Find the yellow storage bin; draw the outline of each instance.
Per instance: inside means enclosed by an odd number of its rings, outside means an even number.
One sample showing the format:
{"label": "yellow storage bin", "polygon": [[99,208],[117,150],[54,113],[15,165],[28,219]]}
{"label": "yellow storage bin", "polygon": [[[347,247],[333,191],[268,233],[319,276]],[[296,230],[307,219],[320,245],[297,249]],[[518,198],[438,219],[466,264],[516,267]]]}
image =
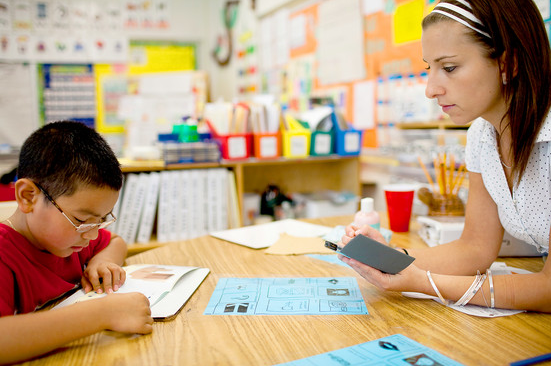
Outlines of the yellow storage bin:
{"label": "yellow storage bin", "polygon": [[310,152],[311,135],[311,131],[297,120],[291,116],[287,114],[281,124],[282,148],[283,156],[287,158],[301,158],[308,157]]}

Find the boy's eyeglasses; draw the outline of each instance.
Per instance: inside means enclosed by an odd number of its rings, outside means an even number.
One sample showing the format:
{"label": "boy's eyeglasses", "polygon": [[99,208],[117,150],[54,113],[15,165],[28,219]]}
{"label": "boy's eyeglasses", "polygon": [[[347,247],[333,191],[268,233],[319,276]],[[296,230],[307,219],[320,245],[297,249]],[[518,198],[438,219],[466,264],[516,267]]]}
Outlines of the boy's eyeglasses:
{"label": "boy's eyeglasses", "polygon": [[35,184],[41,191],[45,196],[61,213],[71,224],[77,232],[82,233],[88,232],[97,227],[101,229],[105,228],[111,224],[116,221],[116,217],[110,212],[105,220],[99,223],[89,224],[85,224],[75,225],[72,221],[64,212],[50,195],[37,183]]}

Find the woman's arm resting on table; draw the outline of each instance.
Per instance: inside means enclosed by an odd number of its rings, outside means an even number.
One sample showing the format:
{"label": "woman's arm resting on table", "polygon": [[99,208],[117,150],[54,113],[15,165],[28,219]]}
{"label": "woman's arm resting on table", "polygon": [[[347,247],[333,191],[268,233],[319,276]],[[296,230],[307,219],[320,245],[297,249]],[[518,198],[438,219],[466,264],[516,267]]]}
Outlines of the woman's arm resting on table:
{"label": "woman's arm resting on table", "polygon": [[461,237],[457,240],[446,244],[424,249],[414,248],[408,250],[411,255],[416,258],[415,264],[421,269],[428,270],[432,273],[462,275],[475,275],[477,270],[483,273],[493,262],[497,257],[502,243],[504,230],[499,219],[497,207],[484,185],[480,174],[469,172],[469,193],[466,207],[465,224]]}
{"label": "woman's arm resting on table", "polygon": [[146,334],[151,332],[153,321],[147,297],[139,293],[129,293],[127,294],[112,294],[100,299],[85,301],[61,308],[19,315],[0,317],[0,364],[11,363],[24,360],[44,354],[74,340],[105,330],[110,330],[128,333],[137,333]]}
{"label": "woman's arm resting on table", "polygon": [[[470,186],[467,207],[465,227],[461,238],[448,244],[424,249],[408,249],[409,254],[416,258],[413,264],[397,275],[389,275],[351,259],[340,256],[344,262],[350,265],[363,277],[378,288],[385,290],[421,292],[436,296],[425,271],[430,270],[435,284],[444,297],[455,301],[462,297],[473,282],[476,271],[485,272],[497,257],[502,242],[503,230],[497,212],[497,207],[485,188],[479,173],[469,173]],[[547,264],[540,273],[525,275],[494,276],[495,307],[542,311],[551,312],[551,265]],[[359,232],[383,243],[382,235],[367,227],[359,229],[349,225],[341,243],[346,244]],[[485,306],[486,304],[480,290],[469,303]],[[490,301],[489,281],[487,278],[482,287],[488,301]]]}
{"label": "woman's arm resting on table", "polygon": [[[551,265],[548,260],[541,271],[537,273],[529,274],[493,275],[493,289],[496,308],[513,309],[535,311],[551,313]],[[432,274],[433,279],[444,298],[456,301],[465,293],[475,278],[471,276],[453,276]],[[469,303],[482,306],[490,306],[491,296],[489,279],[486,279],[481,288],[472,299]],[[434,295],[434,291],[429,290],[427,293]]]}
{"label": "woman's arm resting on table", "polygon": [[[551,313],[551,264],[548,260],[541,272],[530,274],[494,275],[493,280],[495,308],[514,309],[547,312]],[[426,271],[420,269],[413,264],[401,272],[395,275],[386,274],[350,258],[342,257],[343,261],[348,264],[369,282],[383,290],[419,292],[435,296],[437,295],[428,278]],[[460,276],[436,274],[432,273],[432,279],[443,297],[448,300],[458,301],[474,282],[475,276]],[[489,279],[487,277],[478,293],[467,303],[483,306],[490,306],[491,296]]]}

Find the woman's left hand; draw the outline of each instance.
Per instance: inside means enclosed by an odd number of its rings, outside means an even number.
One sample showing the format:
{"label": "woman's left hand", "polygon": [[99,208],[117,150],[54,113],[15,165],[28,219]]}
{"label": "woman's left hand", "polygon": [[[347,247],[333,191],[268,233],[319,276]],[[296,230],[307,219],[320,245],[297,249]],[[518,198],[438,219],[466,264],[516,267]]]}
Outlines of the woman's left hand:
{"label": "woman's left hand", "polygon": [[360,234],[364,235],[383,244],[388,245],[384,237],[381,232],[374,228],[368,225],[365,225],[361,227],[358,227],[353,224],[349,224],[345,229],[345,233],[341,239],[341,243],[345,245],[356,236]]}
{"label": "woman's left hand", "polygon": [[424,286],[418,286],[425,283],[426,279],[425,273],[413,264],[410,264],[407,268],[396,274],[390,274],[384,273],[372,267],[362,263],[354,259],[339,255],[339,258],[345,263],[349,265],[359,274],[370,283],[382,290],[387,291],[411,291],[415,292],[424,290]]}

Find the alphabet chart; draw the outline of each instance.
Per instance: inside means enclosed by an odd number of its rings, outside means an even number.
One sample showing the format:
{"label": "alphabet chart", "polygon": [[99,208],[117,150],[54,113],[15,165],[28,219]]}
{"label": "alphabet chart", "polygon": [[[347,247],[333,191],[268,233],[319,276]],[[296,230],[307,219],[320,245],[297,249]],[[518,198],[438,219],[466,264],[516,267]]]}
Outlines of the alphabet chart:
{"label": "alphabet chart", "polygon": [[206,315],[304,315],[369,314],[355,278],[351,277],[333,277],[331,278],[221,278],[218,282],[204,313]]}

